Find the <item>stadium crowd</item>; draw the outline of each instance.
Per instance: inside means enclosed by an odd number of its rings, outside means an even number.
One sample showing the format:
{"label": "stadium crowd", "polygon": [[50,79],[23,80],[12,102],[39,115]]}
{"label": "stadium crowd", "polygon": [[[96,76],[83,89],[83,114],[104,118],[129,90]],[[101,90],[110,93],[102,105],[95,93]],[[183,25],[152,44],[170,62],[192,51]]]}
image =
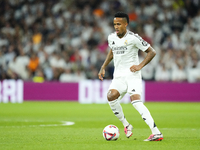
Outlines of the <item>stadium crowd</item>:
{"label": "stadium crowd", "polygon": [[[130,20],[129,29],[134,32],[137,33],[154,47],[157,52],[156,56],[142,71],[142,75],[144,80],[187,82],[200,82],[200,1],[198,0],[137,0],[45,0],[0,0],[0,80],[9,79],[22,79],[26,81],[33,81],[37,82],[50,81],[73,82],[85,79],[97,79],[99,70],[106,56],[108,50],[107,35],[114,31],[113,24],[113,16],[118,11],[128,12]],[[106,71],[106,79],[112,78],[113,68],[111,63]],[[139,52],[140,59],[141,61],[146,53]]]}

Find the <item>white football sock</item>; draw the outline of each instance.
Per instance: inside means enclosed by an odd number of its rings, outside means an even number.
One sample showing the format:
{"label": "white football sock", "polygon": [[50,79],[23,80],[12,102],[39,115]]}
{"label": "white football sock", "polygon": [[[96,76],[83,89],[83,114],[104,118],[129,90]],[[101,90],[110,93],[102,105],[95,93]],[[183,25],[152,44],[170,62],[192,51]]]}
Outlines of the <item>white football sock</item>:
{"label": "white football sock", "polygon": [[160,134],[160,132],[156,126],[156,124],[155,124],[153,119],[149,111],[146,107],[141,100],[135,100],[131,102],[134,107],[140,114],[143,119],[150,128],[152,132],[152,134]]}
{"label": "white football sock", "polygon": [[118,100],[119,99],[115,99],[117,100],[109,101],[108,102],[110,106],[110,107],[117,118],[121,121],[124,126],[125,127],[129,125],[129,124],[125,117],[121,106]]}

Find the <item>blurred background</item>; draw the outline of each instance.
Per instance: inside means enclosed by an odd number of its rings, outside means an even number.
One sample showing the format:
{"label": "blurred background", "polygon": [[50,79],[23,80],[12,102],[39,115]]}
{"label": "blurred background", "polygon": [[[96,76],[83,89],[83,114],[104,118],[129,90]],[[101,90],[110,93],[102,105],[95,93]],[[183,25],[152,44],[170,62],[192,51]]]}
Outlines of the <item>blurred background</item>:
{"label": "blurred background", "polygon": [[[114,14],[119,11],[123,11],[129,15],[130,21],[128,29],[138,34],[145,40],[150,43],[157,53],[154,59],[142,69],[143,89],[141,100],[145,103],[166,139],[163,143],[159,143],[159,149],[166,150],[186,150],[199,150],[200,132],[200,9],[200,0],[0,0],[0,149],[5,150],[50,150],[54,149],[81,150],[104,150],[109,148],[117,150],[127,148],[154,150],[158,148],[157,144],[140,144],[149,135],[150,131],[139,115],[130,104],[130,97],[127,93],[121,101],[124,112],[135,129],[133,138],[129,140],[121,133],[119,140],[108,144],[102,137],[102,129],[109,124],[115,124],[123,132],[122,124],[113,115],[107,103],[107,91],[111,82],[113,71],[113,61],[106,69],[105,79],[102,83],[98,78],[98,72],[106,57],[109,50],[107,38],[110,33],[114,32],[113,21]],[[144,59],[145,53],[139,52],[140,62]],[[12,103],[23,103],[21,104],[10,104]]]}
{"label": "blurred background", "polygon": [[[160,0],[68,0],[2,0],[0,2],[0,80],[9,79],[21,79],[24,81],[42,82],[47,81],[76,82],[87,79],[97,79],[99,70],[106,57],[108,50],[107,36],[114,31],[113,24],[113,17],[116,12],[121,11],[128,13],[130,19],[129,30],[139,34],[145,40],[151,44],[158,53],[152,62],[142,69],[142,75],[144,80],[157,81],[188,82],[200,82],[200,0],[168,0],[166,1]],[[111,79],[113,71],[113,64],[111,63],[107,68],[106,79]],[[144,58],[145,54],[140,52],[140,61]]]}

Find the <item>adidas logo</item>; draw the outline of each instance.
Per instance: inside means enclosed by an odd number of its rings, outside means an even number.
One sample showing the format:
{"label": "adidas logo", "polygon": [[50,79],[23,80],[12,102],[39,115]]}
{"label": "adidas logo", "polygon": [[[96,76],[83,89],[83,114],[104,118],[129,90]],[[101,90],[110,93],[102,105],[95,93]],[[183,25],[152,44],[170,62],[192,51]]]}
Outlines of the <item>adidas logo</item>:
{"label": "adidas logo", "polygon": [[116,43],[113,41],[112,45],[114,45]]}

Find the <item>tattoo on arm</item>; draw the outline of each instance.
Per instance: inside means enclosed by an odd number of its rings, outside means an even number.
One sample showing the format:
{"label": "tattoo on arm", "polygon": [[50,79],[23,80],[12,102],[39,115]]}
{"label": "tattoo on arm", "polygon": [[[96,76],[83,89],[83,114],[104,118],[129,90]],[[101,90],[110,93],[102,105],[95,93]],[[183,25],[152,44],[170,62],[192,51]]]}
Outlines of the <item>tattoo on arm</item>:
{"label": "tattoo on arm", "polygon": [[147,53],[146,57],[144,59],[140,64],[142,67],[142,68],[146,65],[153,59],[156,54],[156,51],[150,46],[145,52]]}

